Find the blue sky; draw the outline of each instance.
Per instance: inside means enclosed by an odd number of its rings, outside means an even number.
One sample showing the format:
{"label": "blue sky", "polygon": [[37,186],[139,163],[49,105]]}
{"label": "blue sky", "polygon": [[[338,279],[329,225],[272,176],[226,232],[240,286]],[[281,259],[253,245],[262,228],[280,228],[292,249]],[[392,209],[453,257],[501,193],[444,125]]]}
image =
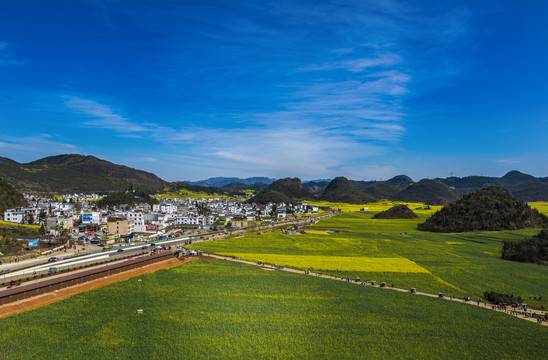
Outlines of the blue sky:
{"label": "blue sky", "polygon": [[312,179],[344,176],[358,180],[387,179],[398,174],[407,174],[417,181],[421,178],[478,175],[501,176],[513,168],[537,176],[548,176],[548,1],[368,1],[155,1],[93,0],[40,1],[3,1],[0,13],[0,155],[23,163],[56,154],[79,153],[149,171],[169,181],[202,179],[217,176],[261,176]]}

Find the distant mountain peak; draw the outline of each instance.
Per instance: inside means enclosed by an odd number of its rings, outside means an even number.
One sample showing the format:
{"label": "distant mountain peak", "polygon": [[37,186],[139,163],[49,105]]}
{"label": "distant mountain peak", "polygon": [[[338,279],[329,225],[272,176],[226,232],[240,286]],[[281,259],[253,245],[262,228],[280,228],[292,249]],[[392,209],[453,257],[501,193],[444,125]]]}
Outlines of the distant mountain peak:
{"label": "distant mountain peak", "polygon": [[261,183],[269,185],[275,181],[276,179],[265,177],[251,177],[247,178],[227,177],[215,177],[207,179],[196,181],[183,181],[190,184],[195,185],[214,187],[222,187],[230,184],[241,183],[246,185],[250,185],[258,183]]}

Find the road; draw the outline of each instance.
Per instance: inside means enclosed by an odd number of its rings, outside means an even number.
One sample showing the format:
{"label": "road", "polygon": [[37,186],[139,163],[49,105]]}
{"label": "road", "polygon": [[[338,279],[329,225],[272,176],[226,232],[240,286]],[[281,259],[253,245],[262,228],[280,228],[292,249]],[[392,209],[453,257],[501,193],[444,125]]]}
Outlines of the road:
{"label": "road", "polygon": [[[193,236],[178,237],[174,239],[158,241],[151,243],[141,243],[135,246],[119,247],[114,250],[104,251],[104,249],[95,245],[76,246],[76,249],[69,249],[66,251],[61,251],[33,259],[5,264],[0,265],[0,272],[3,270],[10,270],[7,273],[0,275],[0,283],[10,282],[15,277],[21,277],[25,275],[34,275],[40,272],[45,273],[52,267],[59,269],[68,269],[80,266],[89,266],[95,262],[105,261],[107,258],[124,256],[130,258],[132,254],[137,255],[150,251],[152,244],[159,246],[178,245],[190,240],[194,243],[237,236],[250,232],[255,232],[269,230],[276,228],[299,225],[302,226],[310,223],[311,218],[302,218],[294,220],[279,220],[272,224],[258,226],[251,228],[244,228],[227,232],[207,232],[199,233]],[[318,216],[315,218],[322,218],[331,216],[334,214],[327,213]],[[52,257],[62,258],[62,260],[51,262],[47,260]],[[144,245],[148,248],[143,249]]]}

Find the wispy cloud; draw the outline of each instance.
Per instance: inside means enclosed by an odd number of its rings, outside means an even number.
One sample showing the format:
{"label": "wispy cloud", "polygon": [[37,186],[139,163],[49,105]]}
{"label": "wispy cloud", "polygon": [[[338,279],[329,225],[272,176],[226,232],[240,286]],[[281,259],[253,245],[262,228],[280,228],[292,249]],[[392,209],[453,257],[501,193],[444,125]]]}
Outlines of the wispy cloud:
{"label": "wispy cloud", "polygon": [[81,126],[99,128],[110,130],[122,137],[141,138],[152,138],[160,141],[177,142],[182,142],[187,141],[193,138],[192,132],[187,130],[177,130],[173,128],[159,125],[152,122],[145,122],[141,123],[131,120],[120,114],[120,110],[113,109],[113,107],[88,98],[73,96],[65,96],[66,100],[65,105],[68,109],[78,114],[85,115]]}
{"label": "wispy cloud", "polygon": [[18,161],[32,161],[44,156],[68,153],[79,153],[80,150],[79,146],[70,143],[63,139],[58,138],[48,134],[40,134],[42,135],[23,137],[17,137],[3,136],[0,142],[0,151],[2,155]]}
{"label": "wispy cloud", "polygon": [[69,97],[65,104],[69,109],[73,110],[77,113],[87,115],[93,119],[84,122],[85,125],[89,126],[105,128],[124,134],[135,133],[141,133],[147,130],[146,127],[128,121],[128,119],[114,112],[110,106],[98,103],[97,101],[76,97]]}
{"label": "wispy cloud", "polygon": [[496,163],[510,165],[519,164],[520,162],[519,160],[509,159],[500,159],[495,161]]}
{"label": "wispy cloud", "polygon": [[27,64],[29,62],[26,60],[21,60],[14,57],[14,56],[11,52],[9,46],[9,44],[4,42],[0,42],[0,66],[19,66]]}
{"label": "wispy cloud", "polygon": [[[378,54],[377,56],[368,58],[362,58],[340,61],[327,63],[319,65],[312,65],[302,68],[306,71],[327,70],[344,69],[353,72],[362,72],[365,70],[376,67],[385,67],[397,64],[402,62],[402,59],[399,55],[390,53]],[[346,49],[346,52],[339,52],[344,54],[352,52]]]}
{"label": "wispy cloud", "polygon": [[[383,154],[399,146],[406,131],[409,99],[436,79],[438,83],[456,72],[448,67],[444,51],[466,34],[466,14],[419,8],[412,3],[388,0],[360,2],[343,0],[314,4],[299,2],[226,3],[213,1],[190,7],[185,3],[175,2],[160,6],[140,3],[128,8],[124,3],[98,1],[100,9],[108,9],[115,24],[119,14],[139,20],[155,31],[152,39],[163,39],[151,43],[144,37],[142,46],[156,50],[143,55],[142,76],[153,80],[159,95],[169,91],[167,102],[182,99],[189,112],[174,111],[168,116],[161,113],[146,116],[137,108],[116,107],[116,100],[99,100],[93,96],[68,97],[65,106],[81,116],[82,126],[106,129],[115,135],[162,143],[172,156],[187,156],[181,163],[238,169],[243,173],[262,173],[275,176],[285,175],[312,176],[338,176],[343,171],[354,174],[364,172],[387,176],[396,170],[381,164],[374,164]],[[220,120],[208,124],[208,115]]]}

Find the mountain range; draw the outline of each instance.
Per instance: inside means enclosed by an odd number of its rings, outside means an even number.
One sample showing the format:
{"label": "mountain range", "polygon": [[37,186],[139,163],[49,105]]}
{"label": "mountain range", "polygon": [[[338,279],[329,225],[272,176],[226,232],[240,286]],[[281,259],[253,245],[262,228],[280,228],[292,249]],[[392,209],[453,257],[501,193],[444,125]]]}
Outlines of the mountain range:
{"label": "mountain range", "polygon": [[20,192],[110,192],[124,190],[129,186],[133,188],[152,193],[162,191],[167,187],[177,189],[186,188],[190,190],[231,194],[250,189],[257,191],[263,201],[267,200],[270,194],[277,198],[290,199],[296,198],[309,199],[317,198],[322,200],[338,202],[363,203],[384,199],[440,205],[451,203],[464,195],[491,185],[499,186],[522,201],[548,201],[548,177],[539,178],[513,170],[500,178],[494,177],[478,176],[425,179],[415,182],[407,175],[399,175],[385,181],[356,181],[341,177],[330,180],[321,180],[302,182],[297,178],[289,178],[277,180],[266,177],[237,178],[221,177],[192,182],[168,182],[151,173],[116,164],[90,156],[67,154],[48,157],[28,163],[20,163],[0,156],[0,177],[13,185]]}
{"label": "mountain range", "polygon": [[116,164],[90,156],[74,154],[69,154],[48,157],[28,163],[19,163],[7,158],[0,157],[0,176],[13,185],[21,192],[106,192],[124,190],[131,184],[136,188],[147,191],[156,192],[161,190],[168,183],[151,173]]}
{"label": "mountain range", "polygon": [[257,183],[269,185],[277,180],[276,179],[265,177],[252,177],[248,178],[226,177],[215,177],[204,180],[194,181],[183,181],[186,183],[193,185],[205,186],[214,187],[223,187],[232,184],[237,184],[252,185]]}

